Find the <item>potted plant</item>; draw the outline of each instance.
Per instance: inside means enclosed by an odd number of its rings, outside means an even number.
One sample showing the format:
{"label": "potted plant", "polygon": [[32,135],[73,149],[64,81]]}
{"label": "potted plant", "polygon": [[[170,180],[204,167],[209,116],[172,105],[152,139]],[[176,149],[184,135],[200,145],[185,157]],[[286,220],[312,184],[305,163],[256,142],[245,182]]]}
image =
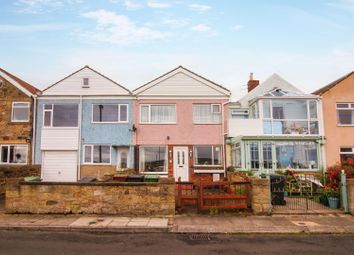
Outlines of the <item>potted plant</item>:
{"label": "potted plant", "polygon": [[339,193],[338,189],[333,188],[329,186],[326,186],[325,189],[325,193],[328,200],[328,203],[330,208],[337,209],[339,206]]}

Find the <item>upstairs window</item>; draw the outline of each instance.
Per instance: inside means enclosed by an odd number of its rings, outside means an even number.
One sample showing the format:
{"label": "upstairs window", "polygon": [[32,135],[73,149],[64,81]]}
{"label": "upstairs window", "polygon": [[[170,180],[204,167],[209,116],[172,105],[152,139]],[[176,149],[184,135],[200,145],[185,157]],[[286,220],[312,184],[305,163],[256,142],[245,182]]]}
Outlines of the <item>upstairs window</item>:
{"label": "upstairs window", "polygon": [[128,105],[124,104],[93,104],[92,109],[92,122],[97,123],[123,123],[128,122]]}
{"label": "upstairs window", "polygon": [[30,103],[28,102],[13,102],[12,107],[11,121],[14,122],[29,122],[30,110]]}
{"label": "upstairs window", "polygon": [[46,104],[42,107],[44,107],[43,114],[43,126],[46,127],[78,127],[78,104]]}
{"label": "upstairs window", "polygon": [[337,121],[338,125],[354,125],[354,103],[338,103],[336,104],[337,116]]}
{"label": "upstairs window", "polygon": [[193,104],[193,122],[196,124],[220,124],[221,122],[221,105],[219,104]]}
{"label": "upstairs window", "polygon": [[83,78],[83,83],[82,87],[85,88],[89,88],[89,78]]}
{"label": "upstairs window", "polygon": [[176,122],[176,105],[164,104],[155,105],[142,104],[144,105],[140,105],[140,123],[147,124],[175,124]]}

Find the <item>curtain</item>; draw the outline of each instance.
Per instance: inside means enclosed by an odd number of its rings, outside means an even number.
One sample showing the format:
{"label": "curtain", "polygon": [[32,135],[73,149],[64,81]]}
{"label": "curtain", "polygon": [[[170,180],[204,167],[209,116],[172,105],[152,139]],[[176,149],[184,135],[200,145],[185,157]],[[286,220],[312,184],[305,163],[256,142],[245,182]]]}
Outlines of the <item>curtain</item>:
{"label": "curtain", "polygon": [[212,113],[212,109],[210,104],[194,104],[193,107],[193,119],[195,123],[220,123],[221,121],[221,113]]}
{"label": "curtain", "polygon": [[151,122],[154,123],[172,123],[176,122],[176,112],[175,105],[151,105]]}

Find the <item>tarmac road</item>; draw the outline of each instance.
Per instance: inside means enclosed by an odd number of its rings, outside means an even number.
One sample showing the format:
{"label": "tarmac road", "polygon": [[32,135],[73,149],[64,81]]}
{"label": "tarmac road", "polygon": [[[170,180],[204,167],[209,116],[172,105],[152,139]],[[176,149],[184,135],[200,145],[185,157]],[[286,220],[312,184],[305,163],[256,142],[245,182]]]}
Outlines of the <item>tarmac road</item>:
{"label": "tarmac road", "polygon": [[279,254],[284,255],[289,254],[314,255],[319,254],[323,255],[330,254],[353,254],[354,246],[354,235],[262,235],[199,235],[195,238],[202,239],[209,236],[211,240],[193,240],[192,235],[159,233],[133,234],[98,234],[66,232],[66,233],[51,232],[9,231],[0,231],[0,254],[19,254],[34,255],[79,254],[89,255],[94,254],[104,255],[117,254],[151,254],[156,255],[181,254],[185,255],[190,254],[196,255],[217,254],[252,254],[256,255]]}

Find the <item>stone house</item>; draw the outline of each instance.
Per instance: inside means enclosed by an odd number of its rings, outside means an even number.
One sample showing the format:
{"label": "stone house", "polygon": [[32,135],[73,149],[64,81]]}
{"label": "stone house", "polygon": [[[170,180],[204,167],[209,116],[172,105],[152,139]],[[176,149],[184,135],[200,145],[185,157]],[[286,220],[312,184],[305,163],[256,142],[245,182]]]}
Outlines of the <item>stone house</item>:
{"label": "stone house", "polygon": [[5,70],[0,67],[0,166],[3,165],[14,167],[19,166],[28,165],[33,163],[33,140],[35,136],[34,130],[32,128],[35,124],[36,102],[37,94],[40,93],[40,90],[31,85]]}
{"label": "stone house", "polygon": [[314,92],[314,93],[322,98],[324,121],[324,128],[326,139],[325,147],[326,155],[326,163],[327,167],[331,166],[342,161],[350,159],[354,159],[354,83],[354,70],[320,89]]}
{"label": "stone house", "polygon": [[248,82],[248,93],[237,102],[228,104],[228,137],[227,142],[229,150],[227,156],[229,165],[241,170],[250,171],[257,175],[264,174],[271,174],[278,170],[294,170],[300,172],[320,172],[324,165],[324,139],[321,97],[311,94],[305,94],[296,87],[275,73],[259,85],[259,80],[254,80],[252,73]]}
{"label": "stone house", "polygon": [[199,177],[217,180],[221,179],[225,174],[224,145],[224,113],[224,104],[228,102],[231,93],[229,90],[183,67],[180,66],[141,86],[133,91],[135,97],[134,122],[136,129],[134,133],[134,139],[137,149],[136,165],[141,174],[153,174],[165,177],[175,177],[176,181],[180,176],[182,181],[192,181]]}
{"label": "stone house", "polygon": [[87,65],[45,89],[38,99],[37,122],[37,132],[35,162],[42,165],[42,176],[43,181],[66,182],[75,182],[84,177],[100,178],[106,173],[113,174],[120,170],[134,167],[134,147],[132,143],[133,121],[133,96],[129,90],[109,78],[89,67]]}

